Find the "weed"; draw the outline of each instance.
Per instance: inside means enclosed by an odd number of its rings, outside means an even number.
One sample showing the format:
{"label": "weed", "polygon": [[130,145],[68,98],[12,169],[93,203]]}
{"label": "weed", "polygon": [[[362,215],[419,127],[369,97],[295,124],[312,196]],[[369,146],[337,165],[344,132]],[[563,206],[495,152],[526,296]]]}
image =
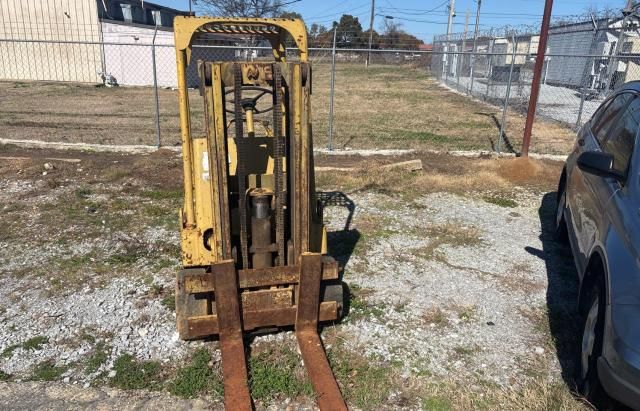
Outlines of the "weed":
{"label": "weed", "polygon": [[146,198],[154,200],[178,200],[182,199],[183,195],[183,191],[180,189],[167,190],[159,189],[154,190],[140,191],[139,195]]}
{"label": "weed", "polygon": [[81,335],[80,334],[80,339],[89,343],[94,344],[96,341],[96,337],[90,334],[86,331],[83,331]]}
{"label": "weed", "polygon": [[153,296],[157,296],[161,295],[164,289],[164,288],[162,285],[155,283],[151,285],[151,293]]}
{"label": "weed", "polygon": [[22,344],[22,347],[27,350],[37,350],[41,349],[42,345],[46,344],[49,340],[48,337],[42,336],[37,336],[32,338],[31,338],[26,341]]}
{"label": "weed", "polygon": [[420,232],[427,236],[430,240],[429,244],[425,247],[419,248],[414,252],[419,256],[426,259],[432,259],[436,258],[436,250],[443,245],[448,245],[454,247],[466,247],[477,246],[483,243],[480,234],[480,230],[474,227],[469,227],[453,222],[449,222],[443,224],[433,225],[423,228],[419,228]]}
{"label": "weed", "polygon": [[171,294],[167,294],[161,301],[161,304],[171,311],[175,311],[176,307],[175,300],[175,294],[173,293],[169,293]]}
{"label": "weed", "polygon": [[10,380],[11,379],[11,375],[0,370],[0,381],[5,382]]}
{"label": "weed", "polygon": [[223,393],[223,387],[220,375],[209,367],[209,363],[211,360],[211,356],[208,350],[201,348],[194,353],[191,364],[178,370],[176,377],[169,385],[169,391],[173,394],[185,398],[193,398],[200,394],[207,392],[214,393],[220,398]]}
{"label": "weed", "polygon": [[483,196],[483,200],[487,202],[501,207],[508,208],[514,208],[518,206],[517,202],[511,199],[503,197],[495,196]]}
{"label": "weed", "polygon": [[469,322],[471,321],[476,317],[477,313],[477,306],[473,305],[462,305],[464,306],[460,306],[456,307],[457,314],[459,319],[465,322]]}
{"label": "weed", "polygon": [[350,285],[349,288],[349,306],[350,310],[349,315],[349,319],[352,321],[362,318],[371,317],[378,319],[382,318],[385,314],[386,308],[383,304],[375,304],[367,301],[366,297],[371,294],[372,290],[368,289],[363,289],[357,286]]}
{"label": "weed", "polygon": [[448,319],[445,313],[438,307],[432,307],[426,311],[425,311],[422,317],[425,322],[429,324],[433,324],[436,326],[442,327],[448,324]]}
{"label": "weed", "polygon": [[468,357],[473,355],[474,354],[478,351],[478,347],[476,346],[457,346],[453,348],[453,350],[459,357]]}
{"label": "weed", "polygon": [[57,380],[68,370],[68,366],[55,366],[54,361],[46,361],[39,364],[33,369],[30,380],[37,381],[53,381]]}
{"label": "weed", "polygon": [[[252,395],[259,400],[266,400],[273,399],[281,395],[289,398],[293,398],[303,395],[310,396],[313,392],[311,384],[301,370],[299,356],[288,347],[282,347],[278,349],[271,348],[254,356],[250,359],[250,386]],[[298,375],[295,374],[298,369]]]}
{"label": "weed", "polygon": [[159,389],[161,384],[159,379],[161,368],[160,363],[153,361],[137,361],[134,357],[129,354],[123,354],[114,361],[114,368],[116,375],[110,380],[110,384],[115,387],[122,389],[149,389],[154,390]]}
{"label": "weed", "polygon": [[390,366],[381,364],[347,350],[340,344],[336,344],[328,352],[328,358],[337,380],[340,384],[346,400],[361,409],[377,409],[387,400],[394,385],[394,372]]}
{"label": "weed", "polygon": [[95,372],[106,362],[108,358],[108,354],[104,343],[97,344],[93,353],[86,362],[85,366],[85,370],[87,374],[91,374]]}
{"label": "weed", "polygon": [[12,356],[14,351],[22,346],[21,344],[14,344],[5,348],[0,356],[3,358],[8,358]]}
{"label": "weed", "polygon": [[427,397],[422,399],[421,404],[422,410],[429,411],[447,411],[451,409],[451,403],[448,399],[440,397]]}
{"label": "weed", "polygon": [[80,187],[75,190],[75,194],[76,198],[83,200],[89,198],[91,194],[93,194],[92,190],[87,187]]}

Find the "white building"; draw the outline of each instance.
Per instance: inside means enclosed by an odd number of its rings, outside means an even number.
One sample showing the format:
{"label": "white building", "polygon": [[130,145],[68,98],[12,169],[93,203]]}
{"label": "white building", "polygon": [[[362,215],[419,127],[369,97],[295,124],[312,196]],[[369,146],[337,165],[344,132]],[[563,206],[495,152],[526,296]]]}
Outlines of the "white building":
{"label": "white building", "polygon": [[[153,85],[153,58],[151,45],[155,34],[155,50],[158,84],[162,86],[175,86],[177,78],[172,24],[174,17],[189,13],[138,0],[0,0],[0,79],[88,82],[102,82],[100,73],[110,74],[122,85]],[[234,59],[234,50],[195,47],[189,71],[189,85],[196,86],[198,82],[195,62],[200,58],[223,60]],[[216,35],[207,40],[204,45],[219,45],[232,46],[236,43],[232,38]]]}

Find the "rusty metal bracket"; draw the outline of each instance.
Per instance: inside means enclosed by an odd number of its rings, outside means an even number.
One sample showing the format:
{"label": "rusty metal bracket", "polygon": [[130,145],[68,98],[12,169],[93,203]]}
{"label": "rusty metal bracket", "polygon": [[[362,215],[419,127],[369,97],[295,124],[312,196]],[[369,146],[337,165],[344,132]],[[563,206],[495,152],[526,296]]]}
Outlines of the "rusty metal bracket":
{"label": "rusty metal bracket", "polygon": [[248,386],[247,366],[242,332],[241,311],[238,294],[237,276],[233,260],[226,260],[212,265],[212,273],[215,285],[215,299],[218,321],[224,383],[225,410],[252,410],[252,404]]}
{"label": "rusty metal bracket", "polygon": [[322,274],[322,255],[317,253],[303,253],[300,257],[300,274],[296,322],[296,335],[304,363],[315,392],[319,408],[324,411],[347,410],[347,407],[331,369],[321,340],[318,331],[318,321],[320,301],[320,287]]}

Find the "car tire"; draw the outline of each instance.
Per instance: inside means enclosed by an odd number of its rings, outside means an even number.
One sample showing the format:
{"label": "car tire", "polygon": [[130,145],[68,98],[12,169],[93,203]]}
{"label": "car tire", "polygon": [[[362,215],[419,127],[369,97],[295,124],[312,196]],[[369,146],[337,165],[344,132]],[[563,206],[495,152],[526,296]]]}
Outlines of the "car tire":
{"label": "car tire", "polygon": [[579,392],[590,403],[598,409],[608,409],[610,402],[600,382],[597,367],[597,362],[602,353],[603,338],[604,334],[605,306],[604,294],[601,286],[596,285],[591,288],[587,299],[586,312],[582,317],[582,339],[579,348],[579,352],[576,370],[576,384]]}
{"label": "car tire", "polygon": [[566,221],[564,214],[566,207],[566,185],[563,177],[559,185],[557,197],[557,202],[555,218],[555,235],[558,240],[564,243],[568,243],[568,233]]}

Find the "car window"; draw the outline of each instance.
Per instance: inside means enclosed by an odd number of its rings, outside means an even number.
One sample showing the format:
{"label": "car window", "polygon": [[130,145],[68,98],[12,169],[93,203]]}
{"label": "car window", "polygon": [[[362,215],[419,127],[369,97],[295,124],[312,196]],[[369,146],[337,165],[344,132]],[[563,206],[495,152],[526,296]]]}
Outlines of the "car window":
{"label": "car window", "polygon": [[622,175],[626,177],[631,156],[634,148],[635,140],[640,124],[640,98],[634,97],[630,104],[624,110],[604,143],[603,151],[612,155],[614,159],[613,168]]}
{"label": "car window", "polygon": [[592,134],[600,144],[601,144],[616,123],[615,121],[622,110],[633,96],[631,93],[622,93],[611,100],[604,110],[599,111],[594,117],[591,127]]}

